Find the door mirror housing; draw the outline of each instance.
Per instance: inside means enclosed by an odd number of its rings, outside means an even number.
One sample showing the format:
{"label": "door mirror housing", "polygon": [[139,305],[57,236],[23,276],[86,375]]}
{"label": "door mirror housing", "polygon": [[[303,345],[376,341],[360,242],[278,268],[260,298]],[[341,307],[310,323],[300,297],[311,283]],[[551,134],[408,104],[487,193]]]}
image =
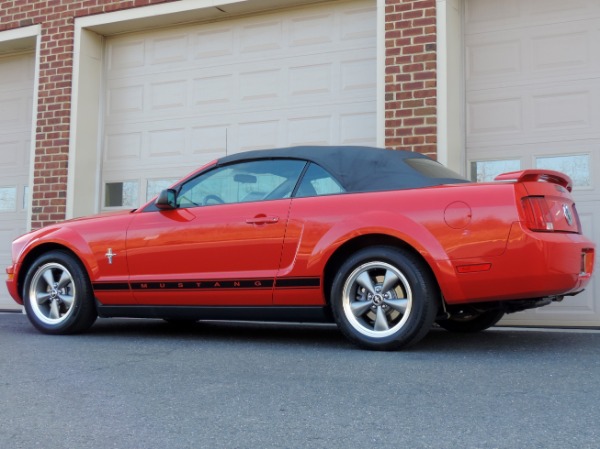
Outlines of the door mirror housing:
{"label": "door mirror housing", "polygon": [[166,189],[161,191],[157,198],[155,202],[156,207],[161,210],[169,210],[177,208],[176,195],[176,191],[173,189]]}

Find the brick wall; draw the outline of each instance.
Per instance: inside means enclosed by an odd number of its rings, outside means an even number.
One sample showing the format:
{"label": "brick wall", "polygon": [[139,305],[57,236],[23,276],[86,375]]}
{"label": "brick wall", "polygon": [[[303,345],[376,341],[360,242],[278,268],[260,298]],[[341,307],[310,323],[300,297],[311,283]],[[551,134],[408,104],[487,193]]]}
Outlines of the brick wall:
{"label": "brick wall", "polygon": [[[36,129],[36,147],[32,185],[32,229],[38,228],[65,218],[70,122],[70,104],[72,80],[74,37],[74,18],[169,1],[163,0],[110,1],[96,0],[75,1],[61,0],[15,0],[2,2],[0,10],[0,31],[40,24],[42,28],[40,56],[40,72]],[[388,148],[407,149],[436,156],[436,95],[435,0],[386,0],[385,13],[386,20],[385,39],[386,43],[385,144]]]}
{"label": "brick wall", "polygon": [[386,22],[385,37],[386,66],[385,77],[385,144],[387,148],[411,150],[437,157],[436,88],[436,0],[386,0],[385,13]]}

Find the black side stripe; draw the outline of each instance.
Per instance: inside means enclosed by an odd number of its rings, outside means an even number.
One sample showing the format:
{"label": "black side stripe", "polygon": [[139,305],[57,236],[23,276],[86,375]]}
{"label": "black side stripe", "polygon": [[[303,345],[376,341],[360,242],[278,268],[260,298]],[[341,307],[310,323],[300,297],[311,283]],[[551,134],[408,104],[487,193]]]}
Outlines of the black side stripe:
{"label": "black side stripe", "polygon": [[272,288],[274,283],[274,279],[259,279],[255,280],[242,280],[238,281],[228,280],[213,280],[191,281],[147,282],[132,282],[130,287],[134,290],[163,290],[167,289],[174,290],[184,289],[188,290],[207,289],[257,289]]}
{"label": "black side stripe", "polygon": [[128,283],[94,283],[93,286],[93,290],[104,291],[130,290],[130,287]]}
{"label": "black side stripe", "polygon": [[209,280],[187,281],[168,281],[164,282],[156,281],[140,281],[128,283],[124,282],[101,282],[92,284],[95,291],[127,291],[131,290],[142,291],[183,290],[220,290],[253,289],[270,289],[274,287],[281,289],[316,288],[320,287],[320,278],[285,278],[275,281],[275,279],[261,279],[229,280]]}

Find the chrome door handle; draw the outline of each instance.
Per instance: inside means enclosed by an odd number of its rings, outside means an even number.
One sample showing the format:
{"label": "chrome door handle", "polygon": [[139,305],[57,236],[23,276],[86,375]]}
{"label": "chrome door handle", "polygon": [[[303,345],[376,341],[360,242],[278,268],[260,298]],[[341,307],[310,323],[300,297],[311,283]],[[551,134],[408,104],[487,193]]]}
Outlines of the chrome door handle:
{"label": "chrome door handle", "polygon": [[275,216],[270,216],[260,215],[262,216],[257,216],[253,218],[250,218],[246,219],[246,223],[251,224],[271,224],[276,223],[279,221],[279,217]]}

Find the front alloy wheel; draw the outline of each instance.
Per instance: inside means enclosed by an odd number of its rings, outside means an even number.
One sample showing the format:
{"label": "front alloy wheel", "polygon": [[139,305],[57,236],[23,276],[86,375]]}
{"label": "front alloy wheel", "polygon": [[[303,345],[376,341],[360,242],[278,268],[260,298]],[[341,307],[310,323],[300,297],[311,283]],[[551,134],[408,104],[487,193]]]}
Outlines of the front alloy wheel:
{"label": "front alloy wheel", "polygon": [[435,280],[429,269],[421,259],[411,252],[396,248],[381,246],[375,246],[358,251],[341,266],[333,281],[330,300],[332,311],[337,324],[346,337],[360,346],[368,349],[385,350],[398,349],[416,343],[428,332],[435,318],[439,301],[439,291]]}
{"label": "front alloy wheel", "polygon": [[30,284],[28,296],[30,299],[31,308],[37,319],[48,325],[54,326],[59,325],[67,320],[73,311],[74,300],[77,292],[71,273],[64,266],[54,262],[42,266],[35,272]]}
{"label": "front alloy wheel", "polygon": [[71,254],[60,250],[55,250],[42,255],[31,266],[26,276],[23,292],[24,305],[29,319],[36,328],[44,333],[61,334],[80,332],[90,327],[97,317],[91,285],[87,274],[78,259]]}

